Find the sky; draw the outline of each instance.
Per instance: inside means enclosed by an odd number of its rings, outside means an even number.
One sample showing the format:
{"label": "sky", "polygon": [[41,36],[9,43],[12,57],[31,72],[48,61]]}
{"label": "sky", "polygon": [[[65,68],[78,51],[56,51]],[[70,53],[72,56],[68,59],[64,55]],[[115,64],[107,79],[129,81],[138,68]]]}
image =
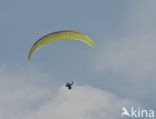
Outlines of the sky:
{"label": "sky", "polygon": [[[28,0],[24,1],[18,0],[11,1],[5,0],[0,0],[0,74],[0,118],[3,119],[52,119],[105,119],[121,119],[122,107],[141,107],[144,109],[152,109],[156,111],[156,79],[156,57],[155,53],[156,49],[155,45],[156,43],[155,37],[156,31],[156,0],[101,0],[97,1],[85,0]],[[61,41],[50,44],[40,49],[33,57],[31,62],[28,62],[27,57],[28,52],[33,43],[42,36],[60,30],[72,30],[84,33],[91,37],[94,41],[96,45],[96,49],[91,49],[82,43],[74,41]],[[74,81],[74,85],[71,91],[65,88],[64,84],[70,80]]]}

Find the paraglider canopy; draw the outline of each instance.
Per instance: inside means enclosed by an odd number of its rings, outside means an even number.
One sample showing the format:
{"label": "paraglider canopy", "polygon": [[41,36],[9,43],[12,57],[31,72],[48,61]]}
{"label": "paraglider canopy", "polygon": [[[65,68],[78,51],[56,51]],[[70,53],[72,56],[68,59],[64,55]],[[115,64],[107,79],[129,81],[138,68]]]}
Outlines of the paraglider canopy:
{"label": "paraglider canopy", "polygon": [[80,41],[88,45],[89,47],[94,48],[95,46],[95,44],[92,39],[88,36],[84,34],[78,32],[72,31],[56,31],[58,32],[54,32],[46,35],[42,37],[34,43],[29,51],[28,58],[29,62],[31,59],[31,58],[35,51],[37,51],[37,49],[47,44],[52,43],[59,40],[75,40]]}

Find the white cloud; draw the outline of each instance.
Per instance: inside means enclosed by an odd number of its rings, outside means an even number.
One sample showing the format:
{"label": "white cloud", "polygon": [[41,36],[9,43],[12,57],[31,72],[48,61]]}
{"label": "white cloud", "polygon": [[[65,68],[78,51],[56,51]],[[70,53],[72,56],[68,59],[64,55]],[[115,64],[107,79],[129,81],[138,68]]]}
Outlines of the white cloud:
{"label": "white cloud", "polygon": [[15,71],[10,71],[7,67],[7,65],[2,65],[2,67],[0,67],[0,118],[3,119],[18,119],[22,118],[33,111],[34,110],[42,105],[55,93],[50,90],[54,88],[52,88],[44,87],[44,84],[41,84],[43,79],[45,80],[45,83],[48,79],[46,75],[43,73],[36,72],[32,70],[30,72],[24,71],[26,72],[21,71],[13,70]]}
{"label": "white cloud", "polygon": [[135,104],[127,100],[121,99],[114,95],[110,93],[88,85],[89,86],[84,85],[86,86],[74,86],[74,88],[70,91],[63,87],[59,90],[58,94],[50,101],[36,112],[37,113],[32,114],[32,116],[26,119],[42,119],[44,118],[49,119],[53,118],[54,119],[99,119],[105,119],[103,118],[112,119],[119,119],[120,117],[122,106],[129,106],[133,104],[135,105]]}
{"label": "white cloud", "polygon": [[[38,80],[35,80],[37,74],[34,70],[34,76],[31,70],[31,74],[27,72],[22,73],[21,71],[8,71],[7,68],[1,72],[0,79],[0,118],[5,119],[42,119],[44,118],[49,119],[53,118],[54,119],[77,119],[81,118],[82,119],[97,119],[95,118],[101,119],[105,118],[112,119],[120,118],[122,106],[126,106],[127,107],[131,105],[137,105],[133,102],[125,99],[122,99],[115,95],[109,92],[93,87],[88,85],[82,86],[78,86],[74,85],[73,90],[68,90],[63,86],[58,90],[55,86],[54,88],[47,87],[43,87],[38,81],[40,80],[39,77],[42,79],[47,80],[47,78],[44,73],[38,72]],[[52,87],[55,85],[56,84],[52,84]]]}
{"label": "white cloud", "polygon": [[107,39],[107,41],[101,42],[101,46],[97,50],[96,64],[96,68],[98,72],[101,72],[101,74],[107,73],[111,74],[112,78],[114,78],[114,82],[120,82],[119,84],[124,82],[124,81],[128,84],[123,86],[122,88],[127,87],[125,88],[129,90],[129,92],[138,97],[143,98],[147,97],[147,94],[154,92],[156,85],[155,86],[156,80],[155,82],[156,72],[156,57],[155,53],[156,49],[155,45],[156,43],[155,37],[156,27],[155,28],[156,21],[155,23],[156,16],[155,12],[156,8],[154,7],[155,3],[155,1],[149,1],[143,0],[141,1],[127,1],[126,3],[125,9],[126,11],[123,18],[123,24],[121,25],[125,26],[126,32],[126,33],[121,36],[115,36],[114,35],[112,39]]}
{"label": "white cloud", "polygon": [[134,77],[141,77],[141,79],[145,79],[148,80],[145,76],[151,76],[153,73],[155,76],[156,66],[156,55],[154,55],[156,50],[156,46],[155,48],[156,41],[147,37],[133,37],[129,38],[123,38],[119,40],[115,41],[116,40],[111,40],[103,45],[103,47],[99,50],[98,54],[97,63],[97,69],[100,70],[109,70],[115,73],[122,73],[123,75],[127,74],[126,75]]}
{"label": "white cloud", "polygon": [[[148,105],[147,99],[150,103],[154,98],[155,100],[155,95],[153,95],[155,91],[156,83],[155,79],[156,75],[156,56],[155,54],[156,48],[155,46],[156,42],[155,40],[150,38],[150,36],[145,36],[141,37],[139,36],[135,36],[137,37],[121,38],[120,40],[114,41],[116,40],[111,40],[103,44],[105,44],[100,50],[99,48],[98,55],[96,61],[96,67],[98,75],[102,75],[103,77],[106,75],[111,75],[111,79],[108,79],[112,82],[115,83],[114,87],[117,88],[115,92],[117,91],[119,93],[123,96],[125,96],[129,98],[138,100],[142,101],[144,100],[145,105]],[[121,90],[118,90],[119,86]],[[121,87],[121,83],[122,85],[123,83],[122,88]]]}

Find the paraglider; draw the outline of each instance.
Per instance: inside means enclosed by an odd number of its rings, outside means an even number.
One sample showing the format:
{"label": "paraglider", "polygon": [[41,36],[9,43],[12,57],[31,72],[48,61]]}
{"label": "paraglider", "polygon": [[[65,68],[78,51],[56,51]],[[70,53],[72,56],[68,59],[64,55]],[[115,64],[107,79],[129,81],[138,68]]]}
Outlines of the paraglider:
{"label": "paraglider", "polygon": [[68,81],[65,86],[70,90],[72,89],[72,85],[74,84],[72,80],[70,83]]}
{"label": "paraglider", "polygon": [[[95,46],[95,44],[92,39],[88,36],[84,34],[78,32],[72,31],[56,31],[58,32],[54,32],[46,35],[42,37],[33,44],[29,51],[28,56],[28,60],[30,61],[32,56],[34,53],[35,52],[41,47],[50,43],[52,43],[56,41],[63,40],[73,40],[80,41],[88,45],[89,47],[94,48]],[[69,83],[68,81],[65,85],[70,91],[72,89],[73,81]]]}
{"label": "paraglider", "polygon": [[72,31],[56,31],[58,32],[54,32],[46,35],[42,37],[34,43],[30,50],[29,49],[28,60],[30,61],[32,56],[36,50],[43,46],[47,44],[52,43],[59,40],[66,40],[70,39],[71,40],[75,40],[80,41],[86,44],[92,48],[96,47],[95,46],[95,45],[92,39],[88,36],[84,34],[78,32]]}

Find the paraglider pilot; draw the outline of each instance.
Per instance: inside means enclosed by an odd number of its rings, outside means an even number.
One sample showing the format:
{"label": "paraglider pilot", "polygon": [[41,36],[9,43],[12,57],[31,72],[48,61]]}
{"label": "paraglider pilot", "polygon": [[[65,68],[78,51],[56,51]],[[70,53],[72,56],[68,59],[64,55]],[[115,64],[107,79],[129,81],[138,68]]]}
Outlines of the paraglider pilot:
{"label": "paraglider pilot", "polygon": [[65,86],[70,90],[72,89],[73,81],[69,82],[71,83],[67,82]]}

